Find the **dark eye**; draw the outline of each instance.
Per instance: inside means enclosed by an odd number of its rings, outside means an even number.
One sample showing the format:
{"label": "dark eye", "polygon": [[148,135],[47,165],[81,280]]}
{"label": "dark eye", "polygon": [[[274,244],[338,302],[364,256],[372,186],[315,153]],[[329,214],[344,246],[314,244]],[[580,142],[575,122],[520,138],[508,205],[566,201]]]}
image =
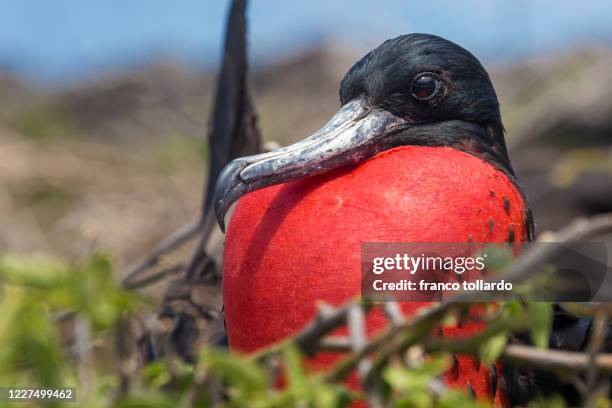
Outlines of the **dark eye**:
{"label": "dark eye", "polygon": [[419,100],[428,100],[436,96],[439,92],[441,83],[439,78],[436,74],[430,73],[422,73],[417,76],[413,81],[412,88],[412,93],[415,98]]}

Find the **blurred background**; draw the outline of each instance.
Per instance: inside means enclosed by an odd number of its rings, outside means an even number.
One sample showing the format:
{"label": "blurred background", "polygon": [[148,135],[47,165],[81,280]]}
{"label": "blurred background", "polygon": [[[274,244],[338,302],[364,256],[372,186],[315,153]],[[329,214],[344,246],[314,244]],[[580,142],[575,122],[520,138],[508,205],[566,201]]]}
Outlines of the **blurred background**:
{"label": "blurred background", "polygon": [[[221,59],[222,39],[228,1],[210,0],[52,1],[4,0],[0,17],[0,251],[48,252],[75,259],[94,247],[111,251],[119,265],[127,265],[176,228],[194,219],[198,212],[207,154],[205,141],[216,70]],[[426,32],[443,36],[471,50],[489,70],[501,101],[511,158],[533,206],[538,232],[558,228],[577,216],[612,211],[612,2],[588,0],[570,4],[551,0],[451,1],[420,2],[401,0],[306,1],[252,0],[249,5],[249,48],[254,99],[264,140],[287,144],[305,136],[325,123],[338,107],[339,80],[358,58],[388,38],[411,32]]]}

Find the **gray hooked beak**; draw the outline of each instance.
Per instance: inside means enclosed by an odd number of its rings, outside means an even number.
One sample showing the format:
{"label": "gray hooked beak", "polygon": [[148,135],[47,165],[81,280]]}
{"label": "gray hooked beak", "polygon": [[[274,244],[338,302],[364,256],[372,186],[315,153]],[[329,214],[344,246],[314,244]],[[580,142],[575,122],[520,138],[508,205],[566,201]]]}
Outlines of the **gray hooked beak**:
{"label": "gray hooked beak", "polygon": [[222,171],[217,181],[214,194],[215,212],[220,226],[224,231],[224,217],[230,206],[245,194],[265,187],[323,173],[345,165],[356,164],[388,148],[386,135],[406,122],[383,109],[369,107],[363,98],[358,98],[344,105],[340,109],[324,127],[300,142],[271,152],[237,159],[229,163]]}

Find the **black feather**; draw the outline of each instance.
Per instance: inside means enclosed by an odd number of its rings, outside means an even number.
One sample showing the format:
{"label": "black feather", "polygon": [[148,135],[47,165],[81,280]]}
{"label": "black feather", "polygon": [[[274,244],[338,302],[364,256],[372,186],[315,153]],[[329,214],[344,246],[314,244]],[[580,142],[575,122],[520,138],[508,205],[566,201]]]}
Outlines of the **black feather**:
{"label": "black feather", "polygon": [[247,74],[248,69],[246,39],[246,0],[234,0],[228,15],[222,65],[219,75],[211,118],[211,128],[209,136],[210,156],[208,178],[203,201],[203,214],[207,214],[211,207],[215,183],[223,167],[233,159],[241,156],[254,154],[260,151],[260,135],[256,125],[256,117],[249,90]]}

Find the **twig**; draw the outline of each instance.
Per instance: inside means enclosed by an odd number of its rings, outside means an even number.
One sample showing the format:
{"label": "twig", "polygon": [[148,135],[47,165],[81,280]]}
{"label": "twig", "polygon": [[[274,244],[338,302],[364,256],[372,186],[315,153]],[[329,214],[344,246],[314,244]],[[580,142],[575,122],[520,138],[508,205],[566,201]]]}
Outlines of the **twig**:
{"label": "twig", "polygon": [[[328,334],[332,331],[346,324],[347,320],[348,312],[357,302],[353,300],[338,308],[333,308],[327,305],[321,304],[316,315],[311,322],[307,325],[295,336],[252,355],[250,359],[255,360],[263,361],[271,355],[277,354],[285,347],[290,344],[295,346],[307,355],[314,355],[319,349],[319,342]],[[372,306],[370,303],[363,306],[366,313]]]}
{"label": "twig", "polygon": [[[361,305],[355,304],[348,310],[347,319],[347,324],[349,331],[349,343],[353,352],[359,352],[364,349],[367,343],[365,320],[365,314]],[[357,365],[357,371],[365,392],[369,407],[375,408],[382,407],[382,402],[380,396],[379,385],[371,382],[365,382],[371,367],[371,362],[366,358],[362,358]]]}
{"label": "twig", "polygon": [[[356,352],[362,350],[367,342],[365,327],[365,315],[363,310],[360,305],[354,304],[349,308],[347,316],[347,324],[349,331],[349,340],[352,350]],[[363,365],[359,373],[364,375],[367,370],[367,366]]]}
{"label": "twig", "polygon": [[77,316],[74,327],[75,341],[74,348],[78,363],[78,370],[79,384],[83,390],[83,394],[87,395],[91,389],[93,375],[92,371],[91,344],[90,322],[82,316]]}
{"label": "twig", "polygon": [[128,287],[131,285],[131,281],[144,271],[156,265],[161,258],[166,254],[178,248],[192,239],[201,231],[204,223],[202,218],[188,224],[184,225],[162,241],[158,245],[153,251],[142,260],[129,267],[127,272],[122,281],[123,287]]}
{"label": "twig", "polygon": [[[384,347],[397,338],[400,334],[404,333],[403,343],[407,346],[411,345],[427,335],[431,330],[451,307],[451,304],[442,304],[411,320],[407,320],[402,324],[390,328],[384,333],[376,337],[358,352],[350,355],[340,362],[327,376],[328,380],[334,382],[340,381],[353,371],[361,359],[368,355],[375,350],[379,350],[384,357],[379,356],[370,372],[370,378],[372,372],[382,365],[382,361],[386,361],[392,355],[393,351],[389,348]],[[470,305],[466,303],[462,306]]]}
{"label": "twig", "polygon": [[208,259],[205,251],[205,247],[211,232],[216,221],[215,222],[214,212],[208,211],[203,214],[202,232],[199,240],[194,250],[186,269],[183,272],[183,280],[190,280],[195,275],[204,259]]}
{"label": "twig", "polygon": [[[612,354],[599,354],[591,361],[589,354],[581,352],[573,352],[551,349],[543,349],[532,346],[513,344],[509,344],[505,348],[500,358],[505,361],[539,368],[551,371],[565,370],[569,372],[585,372],[589,370],[592,363],[601,373],[612,374]],[[425,341],[424,345],[428,352],[444,351],[454,353],[475,355],[478,351],[479,344],[485,339],[495,334],[497,330],[492,330],[487,333],[483,332],[468,339],[455,340],[451,339]]]}
{"label": "twig", "polygon": [[[532,346],[512,344],[506,346],[501,356],[502,360],[539,368],[551,371],[566,370],[573,373],[578,372],[587,372],[593,363],[599,372],[612,376],[612,354],[608,353],[597,354],[592,363],[587,353],[548,349],[542,349]],[[487,334],[467,339],[430,339],[424,341],[425,349],[429,352],[436,352],[443,351],[447,352],[473,355],[477,354],[479,342],[495,334],[494,330]],[[346,337],[332,336],[321,340],[321,351],[329,351],[346,352],[351,350],[350,343]]]}
{"label": "twig", "polygon": [[[588,353],[576,352],[572,352],[550,349],[544,350],[529,346],[513,344],[507,346],[502,355],[504,360],[521,364],[533,365],[546,370],[553,371],[563,369],[574,372],[577,371],[586,371],[590,366],[590,359]],[[605,374],[612,375],[612,354],[598,354],[593,361],[599,371]]]}
{"label": "twig", "polygon": [[131,363],[133,343],[133,338],[132,331],[129,319],[123,315],[119,320],[117,326],[117,331],[115,337],[115,346],[116,350],[119,380],[118,391],[118,397],[122,397],[129,394],[131,386],[131,381],[133,368]]}
{"label": "twig", "polygon": [[[357,304],[354,300],[337,309],[330,312],[329,308],[321,307],[317,316],[308,326],[294,338],[295,344],[307,354],[314,354],[317,350],[319,341],[327,334],[346,323],[349,311]],[[367,310],[373,305],[365,305],[363,309]]]}
{"label": "twig", "polygon": [[401,311],[397,302],[385,302],[383,305],[383,310],[385,315],[392,325],[399,325],[403,323],[405,319]]}
{"label": "twig", "polygon": [[319,344],[319,350],[325,352],[348,352],[352,350],[350,343],[348,338],[344,336],[335,336],[327,336],[322,339]]}
{"label": "twig", "polygon": [[591,337],[586,349],[588,356],[588,368],[586,372],[585,378],[587,393],[584,397],[584,407],[594,407],[599,395],[597,391],[601,389],[601,384],[598,384],[600,369],[596,363],[598,356],[602,348],[609,329],[609,317],[607,313],[604,309],[596,309],[592,323]]}
{"label": "twig", "polygon": [[553,234],[559,242],[568,242],[583,241],[607,233],[612,232],[612,213],[606,213],[587,218],[581,218],[574,221],[568,226],[559,231],[557,234]]}
{"label": "twig", "polygon": [[179,273],[185,269],[185,264],[181,263],[163,269],[155,273],[136,281],[133,279],[123,283],[123,286],[127,289],[136,289],[153,284],[165,278]]}

